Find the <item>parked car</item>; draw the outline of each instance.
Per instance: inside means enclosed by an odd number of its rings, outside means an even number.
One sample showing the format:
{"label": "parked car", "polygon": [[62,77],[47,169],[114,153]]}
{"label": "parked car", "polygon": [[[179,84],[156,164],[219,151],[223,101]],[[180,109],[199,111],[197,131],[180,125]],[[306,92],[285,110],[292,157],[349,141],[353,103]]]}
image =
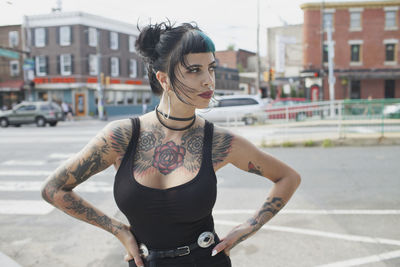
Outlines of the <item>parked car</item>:
{"label": "parked car", "polygon": [[385,106],[383,110],[384,116],[390,118],[400,118],[400,103],[395,103],[397,104],[389,105]]}
{"label": "parked car", "polygon": [[201,110],[196,110],[197,114],[206,119],[213,122],[242,121],[247,125],[251,125],[258,121],[265,119],[265,113],[264,111],[265,105],[261,98],[255,95],[231,95],[227,96],[216,96],[214,100],[211,101],[209,107]]}
{"label": "parked car", "polygon": [[314,114],[310,108],[310,103],[304,98],[295,98],[289,97],[287,98],[282,98],[276,99],[267,105],[266,111],[268,115],[268,119],[286,119],[286,111],[287,109],[289,119],[295,119],[300,121],[305,119],[306,117],[310,117]]}
{"label": "parked car", "polygon": [[39,127],[44,127],[47,123],[51,126],[56,126],[59,121],[64,119],[62,111],[60,106],[53,102],[41,102],[23,102],[15,106],[13,109],[5,111],[0,111],[0,127],[7,127],[10,125],[19,126],[23,124],[28,124],[35,123]]}

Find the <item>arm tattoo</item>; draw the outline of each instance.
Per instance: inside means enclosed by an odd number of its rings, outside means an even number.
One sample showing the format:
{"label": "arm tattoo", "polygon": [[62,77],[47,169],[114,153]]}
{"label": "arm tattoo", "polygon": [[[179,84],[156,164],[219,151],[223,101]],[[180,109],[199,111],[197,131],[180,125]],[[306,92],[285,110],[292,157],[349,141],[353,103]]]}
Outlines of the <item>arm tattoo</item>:
{"label": "arm tattoo", "polygon": [[283,198],[275,197],[273,199],[267,198],[267,201],[263,204],[262,208],[258,211],[256,215],[248,220],[247,223],[251,226],[251,230],[250,232],[243,235],[232,245],[232,248],[244,240],[258,230],[276,214],[283,208],[285,204],[282,199]]}
{"label": "arm tattoo", "polygon": [[77,214],[86,216],[82,219],[94,225],[97,225],[101,227],[111,233],[116,234],[122,229],[123,229],[123,225],[120,223],[116,225],[112,223],[112,221],[109,217],[105,215],[101,216],[96,212],[96,210],[86,205],[82,199],[78,197],[72,195],[72,193],[66,193],[63,198],[66,204],[67,204],[65,208],[72,211]]}
{"label": "arm tattoo", "polygon": [[111,142],[111,148],[119,154],[124,154],[127,148],[132,134],[131,129],[131,127],[121,127],[119,126],[112,130],[111,136],[110,134]]}
{"label": "arm tattoo", "polygon": [[153,125],[151,131],[145,131],[141,132],[138,142],[134,159],[134,171],[142,173],[152,167],[153,163],[153,155],[151,152],[151,150],[158,146],[162,144],[162,140],[166,137],[162,130],[161,126]]}
{"label": "arm tattoo", "polygon": [[70,186],[74,187],[80,183],[84,182],[86,180],[91,176],[105,168],[107,166],[107,162],[104,159],[104,154],[109,153],[109,146],[106,141],[104,137],[101,137],[103,144],[99,147],[91,148],[90,155],[88,158],[83,159],[79,161],[75,169],[70,171],[71,174],[75,180],[75,183]]}
{"label": "arm tattoo", "polygon": [[54,196],[56,192],[62,188],[69,178],[69,172],[67,168],[63,167],[62,167],[54,173],[50,178],[49,176],[49,182],[47,186],[47,190],[43,190],[42,192],[42,196],[47,202],[52,203],[54,202]]}
{"label": "arm tattoo", "polygon": [[248,166],[248,172],[263,176],[261,169],[259,166],[255,166],[251,161],[249,161]]}
{"label": "arm tattoo", "polygon": [[214,132],[212,144],[212,159],[213,165],[215,165],[221,162],[226,158],[230,151],[232,146],[233,137],[231,134],[227,133]]}
{"label": "arm tattoo", "polygon": [[186,153],[186,159],[184,162],[184,167],[191,172],[194,172],[200,169],[202,157],[204,138],[204,127],[199,126],[190,130],[183,135],[181,139],[182,143],[181,145],[190,153]]}

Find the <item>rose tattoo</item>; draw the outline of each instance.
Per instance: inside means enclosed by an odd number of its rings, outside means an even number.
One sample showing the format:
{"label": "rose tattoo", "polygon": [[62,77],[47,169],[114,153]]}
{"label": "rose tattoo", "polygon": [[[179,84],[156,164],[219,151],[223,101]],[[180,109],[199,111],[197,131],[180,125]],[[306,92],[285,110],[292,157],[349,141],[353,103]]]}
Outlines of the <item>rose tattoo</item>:
{"label": "rose tattoo", "polygon": [[162,144],[156,147],[153,157],[153,167],[157,168],[162,174],[166,175],[170,173],[183,164],[184,157],[186,152],[185,147],[177,145],[172,141],[170,141],[165,144]]}

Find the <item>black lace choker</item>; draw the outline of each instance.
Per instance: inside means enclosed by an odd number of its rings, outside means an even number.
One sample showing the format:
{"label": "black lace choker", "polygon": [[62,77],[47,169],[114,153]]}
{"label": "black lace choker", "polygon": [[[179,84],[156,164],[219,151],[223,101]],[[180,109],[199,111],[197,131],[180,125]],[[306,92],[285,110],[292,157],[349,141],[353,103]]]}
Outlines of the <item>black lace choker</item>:
{"label": "black lace choker", "polygon": [[[157,108],[156,109],[156,116],[159,122],[165,127],[171,130],[178,131],[183,131],[188,129],[194,125],[196,118],[195,114],[193,117],[193,121],[188,125],[182,128],[174,128],[167,125],[163,122],[162,121],[159,116],[159,112]],[[163,114],[161,111],[160,113]]]}
{"label": "black lace choker", "polygon": [[173,120],[180,121],[189,121],[194,119],[195,117],[195,113],[193,116],[185,118],[179,118],[177,117],[169,116],[163,112],[158,109],[158,104],[156,107],[156,111],[166,118]]}

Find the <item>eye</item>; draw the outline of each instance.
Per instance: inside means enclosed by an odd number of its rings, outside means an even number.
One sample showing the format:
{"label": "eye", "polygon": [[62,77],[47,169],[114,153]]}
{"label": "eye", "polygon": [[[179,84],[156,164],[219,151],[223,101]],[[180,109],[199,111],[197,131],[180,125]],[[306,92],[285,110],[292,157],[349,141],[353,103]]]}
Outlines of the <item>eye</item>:
{"label": "eye", "polygon": [[215,71],[216,66],[210,66],[209,69],[211,71]]}
{"label": "eye", "polygon": [[198,68],[189,68],[188,71],[190,73],[196,73],[200,71],[200,69]]}

